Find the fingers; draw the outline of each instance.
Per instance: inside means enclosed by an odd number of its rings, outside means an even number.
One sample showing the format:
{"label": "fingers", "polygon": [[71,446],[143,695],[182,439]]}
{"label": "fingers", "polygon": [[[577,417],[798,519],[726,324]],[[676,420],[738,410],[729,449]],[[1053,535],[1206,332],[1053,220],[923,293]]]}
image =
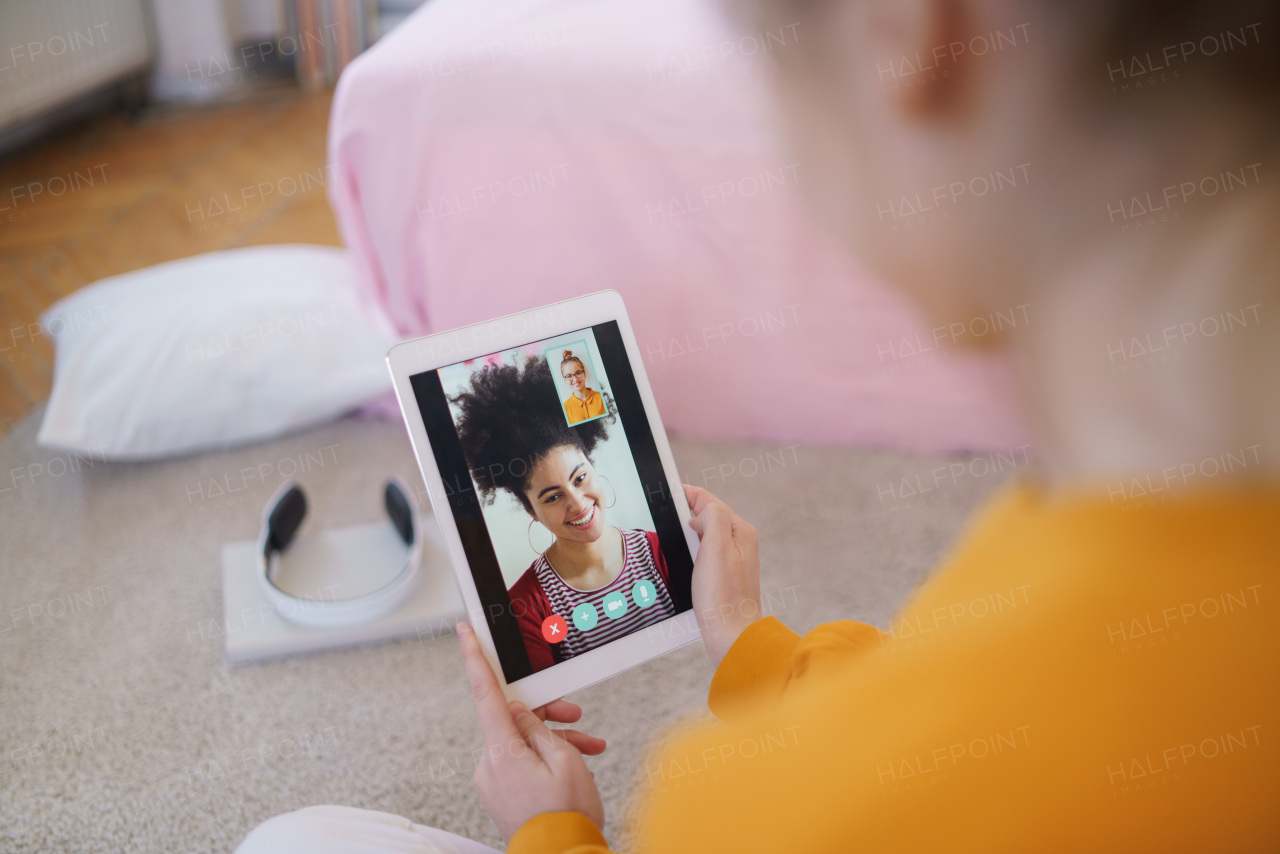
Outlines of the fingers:
{"label": "fingers", "polygon": [[550,729],[550,732],[566,741],[585,755],[601,755],[605,750],[607,745],[604,739],[586,734],[574,729],[564,728]]}
{"label": "fingers", "polygon": [[567,741],[556,737],[555,732],[547,727],[541,720],[518,701],[512,701],[508,706],[508,722],[512,724],[520,737],[545,761],[549,762],[556,751],[567,746]]}
{"label": "fingers", "polygon": [[[513,722],[504,694],[492,669],[482,652],[471,627],[465,623],[458,623],[454,629],[458,634],[463,657],[469,679],[473,701],[476,707],[483,735],[487,744],[499,744],[508,743],[522,735]],[[527,716],[542,726],[535,716],[530,712]]]}
{"label": "fingers", "polygon": [[[541,720],[562,723],[575,722],[581,718],[583,709],[575,704],[561,699],[550,702],[531,711]],[[570,743],[585,755],[598,755],[604,752],[606,743],[604,739],[586,734],[576,729],[556,728],[549,731]]]}
{"label": "fingers", "polygon": [[698,525],[695,530],[703,540],[709,539],[713,540],[730,538],[732,533],[733,513],[724,503],[717,500],[706,505],[698,516],[690,522],[696,521]]}
{"label": "fingers", "polygon": [[685,495],[690,505],[692,515],[689,523],[690,527],[701,539],[708,535],[708,521],[711,516],[718,511],[727,511],[731,517],[732,512],[724,503],[706,489],[688,484],[684,484]]}
{"label": "fingers", "polygon": [[719,501],[714,495],[704,488],[688,484],[683,484],[683,488],[692,513],[696,518],[708,504]]}
{"label": "fingers", "polygon": [[578,721],[582,715],[582,709],[573,703],[561,699],[552,701],[533,710],[534,714],[538,716],[540,720],[562,723],[572,723]]}
{"label": "fingers", "polygon": [[690,521],[690,526],[701,535],[705,534],[709,523],[713,525],[713,530],[719,531],[722,523],[731,523],[740,519],[729,506],[706,489],[688,484],[683,485],[693,515]]}

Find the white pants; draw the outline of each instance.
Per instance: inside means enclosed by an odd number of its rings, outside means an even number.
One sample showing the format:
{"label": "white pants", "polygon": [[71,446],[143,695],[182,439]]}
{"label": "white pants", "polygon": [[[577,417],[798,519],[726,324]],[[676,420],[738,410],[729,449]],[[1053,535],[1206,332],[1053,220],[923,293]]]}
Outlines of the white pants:
{"label": "white pants", "polygon": [[388,813],[349,807],[328,805],[310,807],[271,818],[254,829],[237,848],[235,854],[502,854],[495,849],[445,831],[416,824],[405,818]]}

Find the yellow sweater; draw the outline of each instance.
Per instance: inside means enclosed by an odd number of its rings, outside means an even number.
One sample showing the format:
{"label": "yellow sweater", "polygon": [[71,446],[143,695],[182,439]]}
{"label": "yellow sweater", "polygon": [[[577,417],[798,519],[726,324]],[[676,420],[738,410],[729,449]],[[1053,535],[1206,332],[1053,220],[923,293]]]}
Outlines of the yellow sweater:
{"label": "yellow sweater", "polygon": [[571,395],[562,403],[570,423],[574,424],[587,419],[605,415],[606,411],[600,391],[592,389],[588,394],[586,400],[579,400],[575,395]]}
{"label": "yellow sweater", "polygon": [[[1280,851],[1280,489],[1190,493],[1166,503],[1126,511],[1098,496],[1048,500],[1023,486],[1008,489],[978,518],[951,560],[918,591],[886,633],[854,620],[821,624],[801,638],[772,616],[756,621],[736,641],[713,676],[708,703],[722,723],[685,733],[646,764],[638,852],[773,852]],[[507,851],[517,854],[594,854],[608,850],[600,832],[579,812],[536,815],[517,832]]]}

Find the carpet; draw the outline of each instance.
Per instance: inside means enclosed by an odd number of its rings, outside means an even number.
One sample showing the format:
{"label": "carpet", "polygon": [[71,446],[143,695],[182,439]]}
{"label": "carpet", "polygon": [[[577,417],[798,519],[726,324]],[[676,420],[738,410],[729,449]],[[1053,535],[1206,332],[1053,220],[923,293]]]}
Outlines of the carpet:
{"label": "carpet", "polygon": [[[8,852],[231,851],[253,826],[274,814],[330,802],[397,813],[500,848],[502,840],[474,794],[471,781],[480,740],[454,635],[449,631],[375,645],[232,668],[222,653],[219,553],[223,541],[255,538],[262,505],[284,479],[296,476],[309,494],[313,524],[329,526],[377,520],[379,485],[391,473],[422,486],[402,424],[349,418],[267,443],[162,462],[119,464],[40,449],[34,441],[42,410],[37,410],[0,442],[0,850]],[[673,451],[684,480],[711,488],[760,529],[764,608],[800,633],[833,619],[859,619],[882,627],[951,543],[969,513],[1005,478],[980,458],[917,456],[865,449],[672,439]],[[579,727],[609,740],[605,755],[588,759],[606,803],[606,835],[618,852],[630,850],[627,827],[649,754],[673,726],[709,719],[705,698],[713,671],[699,643],[573,695],[585,712]]]}

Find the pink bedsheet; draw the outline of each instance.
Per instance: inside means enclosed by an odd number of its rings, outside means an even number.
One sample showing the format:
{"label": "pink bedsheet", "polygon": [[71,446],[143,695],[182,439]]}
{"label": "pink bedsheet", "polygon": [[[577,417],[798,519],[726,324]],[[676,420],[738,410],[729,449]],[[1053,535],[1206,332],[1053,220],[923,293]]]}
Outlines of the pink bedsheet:
{"label": "pink bedsheet", "polygon": [[940,349],[901,300],[854,270],[806,217],[796,194],[797,183],[816,178],[777,152],[762,74],[763,53],[804,36],[795,28],[742,36],[723,23],[712,0],[433,0],[346,69],[338,85],[330,126],[331,201],[368,293],[406,337],[450,328],[606,288],[620,290],[626,301],[667,428],[688,435],[887,445],[920,450],[1005,450],[1024,441],[1001,364]]}

